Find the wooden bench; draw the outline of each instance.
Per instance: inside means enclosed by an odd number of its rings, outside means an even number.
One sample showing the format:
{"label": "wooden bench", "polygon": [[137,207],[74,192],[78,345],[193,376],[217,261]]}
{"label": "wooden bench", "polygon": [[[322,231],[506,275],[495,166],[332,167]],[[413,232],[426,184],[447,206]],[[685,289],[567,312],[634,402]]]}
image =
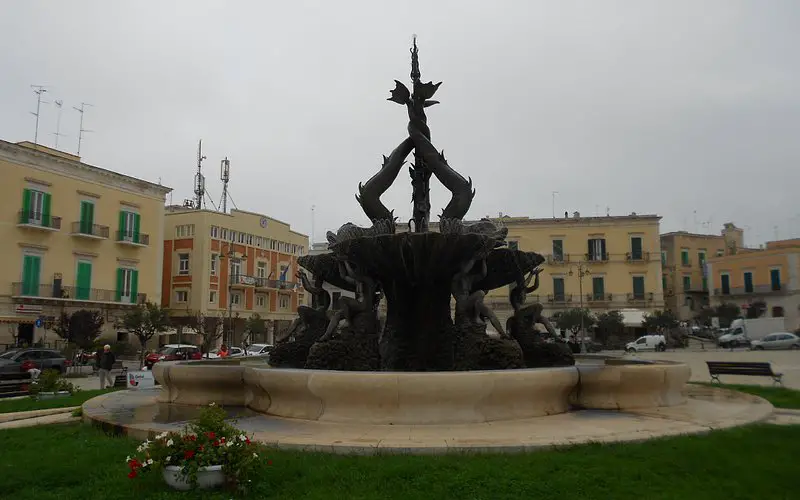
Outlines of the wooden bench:
{"label": "wooden bench", "polygon": [[773,378],[773,384],[778,384],[782,385],[782,380],[783,374],[774,372],[771,367],[771,364],[767,362],[720,362],[706,361],[711,378],[712,383],[715,381],[721,384],[719,376],[722,375],[759,376],[767,376]]}
{"label": "wooden bench", "polygon": [[6,373],[0,374],[0,398],[7,397],[23,396],[29,394],[29,386],[32,382],[30,373],[26,372],[20,372],[18,373]]}

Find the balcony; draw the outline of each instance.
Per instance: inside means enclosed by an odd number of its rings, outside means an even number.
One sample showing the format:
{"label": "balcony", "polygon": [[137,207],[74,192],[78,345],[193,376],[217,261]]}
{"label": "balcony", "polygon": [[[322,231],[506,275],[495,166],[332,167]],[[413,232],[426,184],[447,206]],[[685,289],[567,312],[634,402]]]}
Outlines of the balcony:
{"label": "balcony", "polygon": [[92,239],[108,239],[109,235],[109,227],[95,224],[88,224],[82,221],[72,222],[72,225],[70,235],[78,237]]}
{"label": "balcony", "polygon": [[682,261],[681,263],[681,267],[687,268],[691,268],[692,266],[691,260],[686,260],[688,261]]}
{"label": "balcony", "polygon": [[296,288],[299,284],[299,282],[282,281],[278,280],[263,278],[255,278],[255,287],[258,289],[267,289],[286,290],[290,290]]}
{"label": "balcony", "polygon": [[149,234],[117,231],[116,234],[116,242],[120,244],[125,245],[140,247],[144,247],[149,246]]}
{"label": "balcony", "polygon": [[573,299],[572,294],[551,294],[546,296],[549,303],[558,304],[564,305],[572,302]]}
{"label": "balcony", "polygon": [[627,252],[626,255],[626,261],[630,263],[649,263],[651,255],[650,252]]}
{"label": "balcony", "polygon": [[547,257],[547,265],[564,265],[570,262],[570,256],[567,254],[556,255],[554,254],[548,254]]}
{"label": "balcony", "polygon": [[597,263],[607,263],[610,259],[611,255],[607,253],[598,255],[599,254],[590,254],[588,253],[583,255],[586,262]]}
{"label": "balcony", "polygon": [[245,288],[256,287],[258,279],[252,276],[240,274],[232,274],[230,278],[230,286],[236,288]]}
{"label": "balcony", "polygon": [[725,291],[719,288],[714,288],[714,295],[726,296],[767,295],[780,295],[788,293],[788,289],[786,285],[782,284],[777,285],[754,285],[749,292],[745,287],[731,287]]}
{"label": "balcony", "polygon": [[41,212],[27,210],[21,210],[18,212],[17,227],[24,227],[47,231],[57,231],[61,229],[61,217],[46,215]]}
{"label": "balcony", "polygon": [[634,304],[643,304],[647,302],[652,302],[655,298],[655,294],[652,292],[645,293],[627,293],[627,302]]}
{"label": "balcony", "polygon": [[116,300],[117,292],[113,290],[77,287],[71,286],[57,286],[53,284],[32,285],[15,281],[12,285],[12,298],[18,300],[26,300],[34,302],[86,302],[112,304],[122,306],[131,306],[145,303],[147,298],[146,294],[138,293],[136,303],[131,303],[130,297],[123,297],[121,301]]}
{"label": "balcony", "polygon": [[613,294],[607,293],[591,293],[585,295],[585,300],[590,303],[604,303],[613,301]]}

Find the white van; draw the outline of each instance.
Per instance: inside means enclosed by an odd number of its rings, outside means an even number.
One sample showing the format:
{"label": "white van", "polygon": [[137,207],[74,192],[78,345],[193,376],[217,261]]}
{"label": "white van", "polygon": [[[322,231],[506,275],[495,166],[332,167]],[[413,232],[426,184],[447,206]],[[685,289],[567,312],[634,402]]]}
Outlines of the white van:
{"label": "white van", "polygon": [[627,344],[625,350],[629,353],[647,351],[660,351],[662,352],[666,350],[666,340],[664,335],[646,335],[639,338],[635,341]]}

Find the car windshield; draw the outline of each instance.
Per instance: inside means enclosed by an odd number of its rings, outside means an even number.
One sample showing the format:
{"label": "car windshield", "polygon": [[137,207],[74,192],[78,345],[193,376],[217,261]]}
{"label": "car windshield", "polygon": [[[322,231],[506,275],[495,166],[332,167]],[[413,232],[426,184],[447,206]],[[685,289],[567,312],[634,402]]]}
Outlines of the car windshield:
{"label": "car windshield", "polygon": [[176,353],[178,349],[174,347],[165,347],[160,350],[159,353],[163,355],[169,355],[176,354]]}
{"label": "car windshield", "polygon": [[0,354],[0,359],[12,359],[16,354],[20,352],[21,351],[15,350],[10,350]]}

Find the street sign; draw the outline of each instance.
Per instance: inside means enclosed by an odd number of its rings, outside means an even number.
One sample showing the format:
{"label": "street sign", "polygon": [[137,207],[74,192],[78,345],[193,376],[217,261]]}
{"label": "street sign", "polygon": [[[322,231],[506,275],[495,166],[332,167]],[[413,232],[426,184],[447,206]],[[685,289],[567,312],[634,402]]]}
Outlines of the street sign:
{"label": "street sign", "polygon": [[153,375],[151,371],[129,371],[127,374],[127,388],[134,390],[153,388],[155,384]]}
{"label": "street sign", "polygon": [[43,318],[40,317],[36,319],[35,323],[35,327],[39,328],[43,326],[44,323]]}

